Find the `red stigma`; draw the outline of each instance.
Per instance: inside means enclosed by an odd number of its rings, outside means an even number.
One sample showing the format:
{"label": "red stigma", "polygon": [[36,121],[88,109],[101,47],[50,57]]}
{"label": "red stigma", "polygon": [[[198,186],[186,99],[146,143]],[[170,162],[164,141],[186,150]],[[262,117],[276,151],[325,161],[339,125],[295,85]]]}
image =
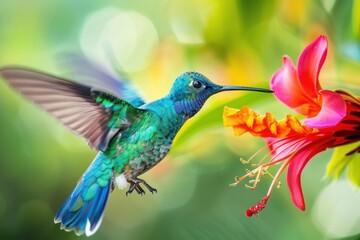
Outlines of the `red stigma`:
{"label": "red stigma", "polygon": [[253,211],[249,209],[247,210],[246,210],[245,214],[247,217],[251,217],[253,215]]}
{"label": "red stigma", "polygon": [[256,215],[262,210],[266,207],[266,204],[269,198],[268,194],[267,196],[266,196],[259,202],[255,205],[246,210],[245,214],[247,217],[251,217],[252,215]]}

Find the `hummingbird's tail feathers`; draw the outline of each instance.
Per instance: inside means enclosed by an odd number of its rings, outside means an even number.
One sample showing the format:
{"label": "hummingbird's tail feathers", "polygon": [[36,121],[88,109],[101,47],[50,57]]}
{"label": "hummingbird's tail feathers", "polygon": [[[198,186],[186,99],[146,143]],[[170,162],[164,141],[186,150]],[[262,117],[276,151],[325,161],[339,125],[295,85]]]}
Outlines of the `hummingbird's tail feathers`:
{"label": "hummingbird's tail feathers", "polygon": [[112,180],[112,165],[107,163],[108,159],[103,159],[102,154],[99,154],[82,177],[74,190],[59,210],[54,219],[55,223],[61,223],[61,229],[68,231],[74,231],[77,236],[81,235],[85,233],[86,236],[90,236],[96,232],[100,226],[108,197],[111,190]]}
{"label": "hummingbird's tail feathers", "polygon": [[[110,187],[108,186],[104,188],[98,189],[95,197],[91,200],[85,203],[78,194],[78,196],[71,194],[58,212],[54,219],[55,223],[62,223],[60,228],[66,231],[74,231],[76,235],[80,236],[81,235],[86,234],[86,236],[90,236],[96,232],[100,226],[102,221],[102,218],[109,192]],[[82,205],[79,209],[77,205]]]}

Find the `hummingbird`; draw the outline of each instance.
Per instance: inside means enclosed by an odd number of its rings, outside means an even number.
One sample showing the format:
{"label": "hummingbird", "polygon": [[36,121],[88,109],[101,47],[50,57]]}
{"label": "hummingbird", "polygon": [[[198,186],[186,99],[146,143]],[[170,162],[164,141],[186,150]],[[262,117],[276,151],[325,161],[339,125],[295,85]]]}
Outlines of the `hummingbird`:
{"label": "hummingbird", "polygon": [[73,81],[60,77],[32,69],[14,66],[0,68],[0,75],[9,85],[49,113],[74,132],[87,140],[91,148],[99,152],[88,168],[79,180],[75,188],[62,205],[54,218],[54,223],[61,223],[60,228],[66,231],[74,231],[76,235],[83,235],[90,236],[96,232],[101,224],[107,200],[117,184],[121,189],[129,186],[126,195],[130,195],[134,191],[140,195],[145,194],[144,188],[153,193],[158,192],[139,176],[158,164],[170,151],[174,137],[185,122],[199,111],[210,96],[225,91],[236,91],[240,90],[273,93],[268,89],[239,86],[219,86],[200,73],[192,71],[183,73],[176,78],[168,94],[160,99],[146,103],[131,84],[123,78],[105,70],[90,60],[83,60],[80,68],[88,80],[86,83]]}

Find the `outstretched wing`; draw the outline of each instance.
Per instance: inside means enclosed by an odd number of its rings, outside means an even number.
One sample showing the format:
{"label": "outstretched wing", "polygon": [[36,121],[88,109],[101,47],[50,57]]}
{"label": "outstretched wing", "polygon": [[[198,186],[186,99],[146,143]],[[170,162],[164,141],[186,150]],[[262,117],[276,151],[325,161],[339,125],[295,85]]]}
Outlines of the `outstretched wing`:
{"label": "outstretched wing", "polygon": [[133,117],[137,114],[143,111],[134,107],[128,103],[110,94],[92,88],[92,87],[76,83],[57,77],[36,71],[20,68],[13,68],[9,67],[0,69],[0,74],[9,84],[31,100],[53,115],[64,124],[78,134],[85,138],[93,149],[105,151],[110,140],[120,131],[130,126]]}
{"label": "outstretched wing", "polygon": [[81,84],[85,83],[94,87],[105,90],[105,91],[126,101],[135,107],[139,107],[145,103],[145,102],[133,86],[126,81],[123,77],[116,73],[114,69],[108,69],[80,55],[72,54],[68,54],[63,57],[67,69],[71,69],[71,71],[74,75],[74,80]]}

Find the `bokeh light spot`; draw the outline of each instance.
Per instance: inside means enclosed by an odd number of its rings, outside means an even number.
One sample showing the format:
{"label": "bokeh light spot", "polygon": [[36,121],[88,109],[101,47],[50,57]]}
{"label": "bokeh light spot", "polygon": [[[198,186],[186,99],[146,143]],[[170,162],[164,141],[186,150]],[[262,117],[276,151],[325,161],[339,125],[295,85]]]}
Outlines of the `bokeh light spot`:
{"label": "bokeh light spot", "polygon": [[150,63],[149,59],[153,50],[158,43],[158,34],[152,22],[146,17],[138,12],[130,11],[124,11],[110,7],[99,10],[91,14],[86,20],[81,33],[80,40],[81,47],[83,51],[90,59],[94,59],[108,66],[112,64],[111,61],[115,61],[115,64],[120,66],[123,71],[137,71],[146,67]]}
{"label": "bokeh light spot", "polygon": [[170,24],[173,31],[175,35],[177,40],[181,43],[188,44],[201,44],[205,41],[203,36],[205,28],[208,22],[212,8],[208,1],[206,3],[206,7],[202,4],[197,1],[192,1],[186,0],[184,1],[172,1],[170,13]]}
{"label": "bokeh light spot", "polygon": [[353,186],[349,181],[341,180],[326,187],[320,194],[317,199],[312,210],[312,218],[318,228],[327,236],[333,238],[343,238],[352,236],[360,233],[360,191]]}

